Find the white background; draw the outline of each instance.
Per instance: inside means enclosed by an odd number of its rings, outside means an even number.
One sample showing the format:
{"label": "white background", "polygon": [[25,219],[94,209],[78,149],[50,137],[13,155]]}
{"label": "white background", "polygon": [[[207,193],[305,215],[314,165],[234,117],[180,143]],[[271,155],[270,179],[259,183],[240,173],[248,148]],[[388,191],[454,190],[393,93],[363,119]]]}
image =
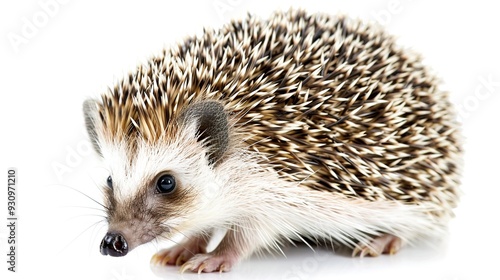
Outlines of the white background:
{"label": "white background", "polygon": [[[0,196],[1,216],[6,217],[7,167],[17,167],[19,176],[18,274],[7,273],[7,228],[2,221],[0,228],[0,271],[1,279],[34,279],[41,278],[134,280],[143,279],[375,279],[500,279],[498,270],[500,197],[498,131],[499,127],[500,85],[498,29],[500,25],[498,8],[481,1],[437,3],[433,1],[281,1],[213,0],[200,2],[182,1],[138,1],[133,3],[114,1],[39,0],[35,1],[3,1],[0,5],[0,33],[1,137],[0,172],[5,178]],[[341,12],[368,20],[377,21],[399,38],[398,42],[423,54],[425,60],[444,80],[443,88],[450,91],[452,100],[460,110],[466,142],[465,171],[463,181],[464,195],[451,224],[449,236],[437,245],[403,249],[398,255],[359,259],[318,250],[316,254],[306,248],[286,248],[287,256],[252,257],[228,273],[199,275],[189,274],[179,275],[176,268],[150,269],[149,258],[162,244],[144,245],[124,258],[102,257],[97,250],[106,228],[104,224],[91,225],[101,219],[99,210],[80,207],[96,207],[94,203],[72,189],[79,190],[98,200],[101,196],[96,186],[107,176],[94,155],[89,153],[80,105],[85,98],[97,95],[150,56],[190,35],[201,33],[204,26],[217,27],[233,18],[242,18],[248,11],[266,18],[275,9],[287,9],[291,6],[334,14]]]}

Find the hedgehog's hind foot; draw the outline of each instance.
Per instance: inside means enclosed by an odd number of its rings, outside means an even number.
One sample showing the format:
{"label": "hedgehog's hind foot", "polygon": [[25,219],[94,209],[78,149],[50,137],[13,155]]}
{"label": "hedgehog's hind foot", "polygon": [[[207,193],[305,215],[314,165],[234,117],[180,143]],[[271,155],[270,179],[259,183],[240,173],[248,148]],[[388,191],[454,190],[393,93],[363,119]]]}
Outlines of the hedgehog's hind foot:
{"label": "hedgehog's hind foot", "polygon": [[382,254],[389,254],[391,255],[397,253],[401,247],[402,243],[400,238],[389,234],[386,234],[379,236],[370,241],[370,243],[365,245],[364,244],[360,244],[353,250],[352,257],[358,256],[362,257],[367,256],[376,257]]}

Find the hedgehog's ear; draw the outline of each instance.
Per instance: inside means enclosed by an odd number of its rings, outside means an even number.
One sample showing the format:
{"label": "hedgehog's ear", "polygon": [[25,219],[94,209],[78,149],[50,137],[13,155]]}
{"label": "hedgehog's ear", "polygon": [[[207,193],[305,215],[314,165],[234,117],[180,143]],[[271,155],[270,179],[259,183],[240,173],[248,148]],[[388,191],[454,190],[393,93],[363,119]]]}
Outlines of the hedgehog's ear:
{"label": "hedgehog's ear", "polygon": [[229,141],[229,134],[228,117],[221,103],[214,101],[202,101],[189,105],[183,112],[180,117],[181,123],[188,124],[192,124],[194,121],[197,128],[196,134],[198,141],[202,141],[208,150],[208,159],[210,164],[215,164],[223,155],[227,149]]}
{"label": "hedgehog's ear", "polygon": [[84,118],[87,131],[95,151],[102,157],[102,153],[99,145],[96,128],[96,123],[98,119],[98,111],[97,102],[92,99],[88,99],[84,101],[83,106]]}

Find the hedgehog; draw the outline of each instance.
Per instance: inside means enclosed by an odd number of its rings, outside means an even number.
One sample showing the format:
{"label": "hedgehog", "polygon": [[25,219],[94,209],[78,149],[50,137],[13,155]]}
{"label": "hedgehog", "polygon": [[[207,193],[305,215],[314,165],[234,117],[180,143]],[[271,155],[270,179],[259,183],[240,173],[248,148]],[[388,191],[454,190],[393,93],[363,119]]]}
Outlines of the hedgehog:
{"label": "hedgehog", "polygon": [[[353,256],[375,256],[395,253],[402,247],[428,238],[442,237],[458,201],[462,150],[458,123],[447,93],[439,89],[441,82],[423,63],[420,55],[397,45],[394,38],[377,25],[342,15],[334,16],[291,9],[285,12],[276,12],[265,21],[251,14],[242,20],[234,20],[217,30],[205,29],[202,35],[190,37],[150,58],[98,97],[87,99],[83,104],[86,127],[93,147],[109,171],[109,176],[102,181],[108,229],[100,245],[102,255],[123,256],[136,247],[154,240],[169,239],[181,235],[185,238],[175,246],[157,252],[151,259],[152,265],[179,265],[181,271],[203,272],[228,271],[253,253],[274,252],[283,253],[282,248],[288,244],[333,244],[352,249]],[[207,245],[215,233],[222,230],[225,234],[217,247],[208,253]]]}

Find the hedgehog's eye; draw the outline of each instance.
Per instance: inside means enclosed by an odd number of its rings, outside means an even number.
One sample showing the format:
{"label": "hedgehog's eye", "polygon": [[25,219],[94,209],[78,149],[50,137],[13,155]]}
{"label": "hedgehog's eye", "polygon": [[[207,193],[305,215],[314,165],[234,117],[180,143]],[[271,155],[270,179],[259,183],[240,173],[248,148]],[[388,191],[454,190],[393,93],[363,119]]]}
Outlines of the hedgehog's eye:
{"label": "hedgehog's eye", "polygon": [[113,185],[112,178],[111,176],[108,176],[107,181],[108,188],[109,186],[112,190],[113,189]]}
{"label": "hedgehog's eye", "polygon": [[167,175],[162,175],[158,180],[156,184],[156,188],[157,192],[163,194],[167,194],[171,193],[175,190],[176,184],[174,177],[172,175],[166,174]]}

